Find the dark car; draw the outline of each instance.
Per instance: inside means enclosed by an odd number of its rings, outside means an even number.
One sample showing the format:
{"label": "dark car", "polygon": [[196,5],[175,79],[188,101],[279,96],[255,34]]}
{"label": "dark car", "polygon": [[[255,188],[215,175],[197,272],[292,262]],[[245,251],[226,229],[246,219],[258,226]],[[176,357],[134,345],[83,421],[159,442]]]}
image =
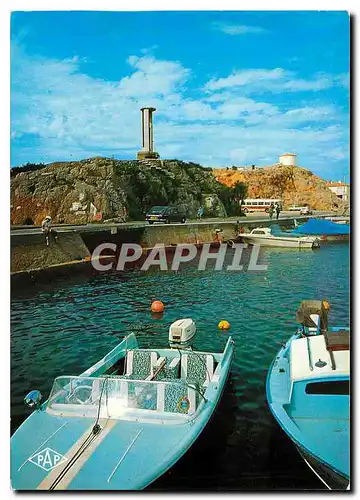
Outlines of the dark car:
{"label": "dark car", "polygon": [[173,222],[177,222],[186,223],[186,217],[184,213],[175,207],[165,206],[154,206],[146,215],[146,219],[151,225],[155,222],[161,222],[167,224]]}

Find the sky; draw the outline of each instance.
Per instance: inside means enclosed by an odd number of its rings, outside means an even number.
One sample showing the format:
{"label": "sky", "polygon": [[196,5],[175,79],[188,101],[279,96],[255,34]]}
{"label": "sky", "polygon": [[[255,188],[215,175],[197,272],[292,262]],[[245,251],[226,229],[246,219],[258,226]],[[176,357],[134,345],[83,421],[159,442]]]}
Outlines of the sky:
{"label": "sky", "polygon": [[297,153],[297,164],[328,180],[349,180],[349,18],[346,11],[166,12],[13,12],[11,18],[11,166],[17,166],[29,162],[69,161],[98,156],[133,159],[141,148],[140,107],[155,106],[154,121],[155,148],[163,159],[175,158],[209,167],[223,167],[235,165],[267,165],[276,163],[282,153]]}

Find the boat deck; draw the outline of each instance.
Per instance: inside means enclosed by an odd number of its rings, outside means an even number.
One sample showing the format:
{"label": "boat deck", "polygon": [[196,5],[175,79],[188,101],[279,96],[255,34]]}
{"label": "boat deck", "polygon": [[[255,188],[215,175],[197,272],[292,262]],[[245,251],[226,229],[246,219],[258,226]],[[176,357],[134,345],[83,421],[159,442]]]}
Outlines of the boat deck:
{"label": "boat deck", "polygon": [[[153,473],[154,463],[159,463],[159,476],[167,467],[167,463],[172,457],[171,450],[189,435],[189,425],[165,426],[157,426],[147,423],[101,419],[99,423],[103,430],[83,454],[77,458],[76,463],[58,484],[56,489],[98,489],[100,483],[103,489],[133,489],[136,485],[140,488],[144,487]],[[36,467],[28,460],[34,453],[29,455],[29,451],[27,447],[17,449],[16,455],[12,457],[12,469],[17,471],[17,482],[14,486],[19,488],[19,484],[26,484],[28,489],[41,489],[48,490],[60,474],[61,470],[71,461],[81,445],[91,434],[94,423],[93,419],[75,418],[64,419],[48,418],[46,412],[42,412],[31,437],[33,452],[38,449],[42,451],[47,447],[66,457],[66,461],[51,471],[45,471],[40,467]],[[41,419],[47,430],[46,434],[41,424]],[[24,435],[24,442],[27,443],[27,435]]]}

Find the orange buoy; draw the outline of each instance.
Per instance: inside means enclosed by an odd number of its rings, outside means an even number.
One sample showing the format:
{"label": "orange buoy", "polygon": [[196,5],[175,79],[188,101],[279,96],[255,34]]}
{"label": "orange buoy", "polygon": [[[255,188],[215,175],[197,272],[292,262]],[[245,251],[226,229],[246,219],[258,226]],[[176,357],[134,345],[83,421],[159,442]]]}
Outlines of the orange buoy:
{"label": "orange buoy", "polygon": [[164,311],[164,305],[162,301],[156,300],[157,301],[153,301],[151,305],[151,311],[156,313],[160,313]]}
{"label": "orange buoy", "polygon": [[218,328],[222,330],[226,330],[230,328],[230,323],[228,321],[224,320],[223,320],[219,322],[218,327]]}
{"label": "orange buoy", "polygon": [[325,310],[330,310],[330,305],[327,300],[323,300],[322,303]]}

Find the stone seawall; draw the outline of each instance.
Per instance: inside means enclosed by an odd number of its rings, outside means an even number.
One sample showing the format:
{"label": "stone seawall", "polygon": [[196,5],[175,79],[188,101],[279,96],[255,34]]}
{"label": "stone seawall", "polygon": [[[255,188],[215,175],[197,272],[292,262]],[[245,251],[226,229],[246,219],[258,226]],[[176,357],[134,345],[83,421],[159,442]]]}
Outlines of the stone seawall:
{"label": "stone seawall", "polygon": [[19,235],[13,235],[11,238],[11,271],[12,273],[37,269],[43,269],[51,266],[58,265],[73,261],[80,261],[90,257],[91,255],[80,234],[79,233],[59,233],[58,243],[55,243],[51,238],[49,247],[46,246],[43,234],[34,234],[25,236]]}
{"label": "stone seawall", "polygon": [[163,243],[166,245],[173,245],[179,243],[194,243],[192,244],[208,243],[216,241],[216,230],[218,229],[222,230],[222,235],[224,239],[234,239],[236,236],[236,224],[232,223],[219,223],[217,224],[204,224],[157,226],[149,226],[145,229],[142,242],[142,245],[146,247],[152,247],[156,244]]}
{"label": "stone seawall", "polygon": [[268,226],[278,222],[282,227],[287,228],[294,227],[293,218],[276,221],[267,219],[261,221],[261,223],[247,219],[239,219],[239,222],[233,221],[225,221],[204,223],[185,225],[155,225],[145,227],[141,241],[142,246],[147,247],[152,247],[156,244],[163,243],[166,245],[173,245],[179,243],[191,243],[198,244],[216,242],[216,230],[221,230],[222,240],[234,240],[239,233],[239,229],[242,232],[250,232],[253,228],[261,226]]}
{"label": "stone seawall", "polygon": [[[50,246],[46,247],[43,235],[37,234],[17,235],[16,233],[11,235],[11,272],[16,273],[49,268],[55,274],[54,266],[61,266],[71,263],[71,268],[78,262],[90,259],[92,253],[97,246],[103,243],[112,243],[116,245],[116,252],[106,249],[102,252],[108,255],[118,255],[123,243],[138,243],[144,248],[150,248],[159,243],[169,246],[179,243],[190,243],[199,244],[216,242],[216,230],[221,230],[223,240],[234,240],[239,232],[248,232],[255,227],[271,225],[278,221],[268,220],[256,221],[240,219],[238,223],[234,221],[228,221],[193,224],[159,225],[126,227],[116,226],[99,229],[88,228],[69,232],[58,232],[59,239],[57,244],[50,239]],[[293,218],[278,220],[282,227],[293,227]]]}

